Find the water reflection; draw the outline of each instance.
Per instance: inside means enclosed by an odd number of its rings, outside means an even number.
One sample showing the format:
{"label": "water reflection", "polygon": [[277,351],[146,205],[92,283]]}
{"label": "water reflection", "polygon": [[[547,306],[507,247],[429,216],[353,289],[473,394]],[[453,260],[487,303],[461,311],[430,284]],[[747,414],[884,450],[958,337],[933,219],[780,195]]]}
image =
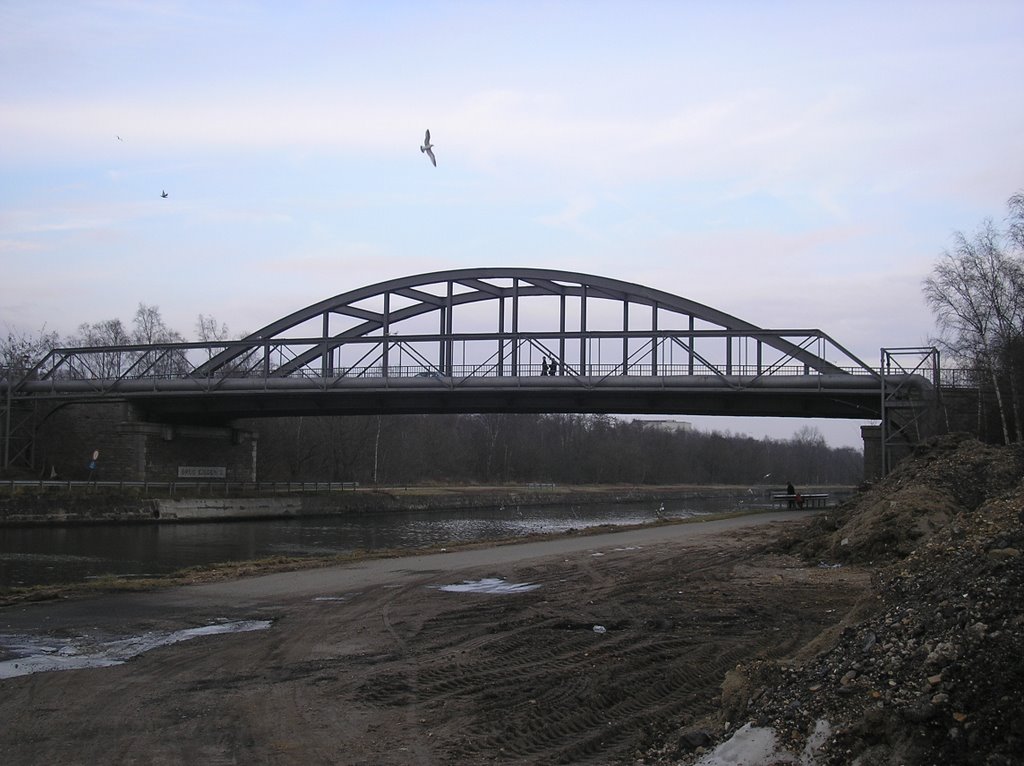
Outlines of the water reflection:
{"label": "water reflection", "polygon": [[188,566],[262,558],[270,556],[312,556],[400,548],[417,548],[559,532],[602,525],[628,525],[734,509],[738,501],[722,497],[689,499],[667,507],[620,504],[581,506],[512,507],[474,510],[380,512],[339,516],[271,520],[21,528],[0,528],[0,586],[74,582],[111,574],[133,576],[162,575]]}

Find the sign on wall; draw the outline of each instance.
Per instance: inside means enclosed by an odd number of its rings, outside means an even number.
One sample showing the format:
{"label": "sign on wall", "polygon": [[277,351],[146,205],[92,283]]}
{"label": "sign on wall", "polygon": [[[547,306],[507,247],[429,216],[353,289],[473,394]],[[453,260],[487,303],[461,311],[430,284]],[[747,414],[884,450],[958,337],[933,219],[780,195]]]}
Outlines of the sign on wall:
{"label": "sign on wall", "polygon": [[193,478],[212,479],[217,478],[221,479],[226,478],[226,467],[222,466],[178,466],[177,473],[178,478]]}

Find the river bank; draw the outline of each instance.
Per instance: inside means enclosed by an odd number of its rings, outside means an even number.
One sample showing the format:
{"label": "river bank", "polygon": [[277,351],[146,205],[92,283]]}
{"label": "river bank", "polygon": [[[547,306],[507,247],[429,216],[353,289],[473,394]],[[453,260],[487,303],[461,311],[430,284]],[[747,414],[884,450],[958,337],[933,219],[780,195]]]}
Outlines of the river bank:
{"label": "river bank", "polygon": [[[294,491],[269,494],[224,496],[209,488],[200,495],[152,496],[137,488],[95,487],[68,487],[58,482],[48,486],[25,486],[0,497],[0,526],[49,525],[104,523],[148,523],[294,517],[404,510],[409,511],[498,508],[503,506],[586,505],[614,503],[655,503],[707,497],[735,497],[738,503],[771,505],[770,494],[747,487],[727,486],[586,486],[572,487],[529,485],[500,487],[446,486],[359,488],[334,491]],[[850,487],[809,488],[807,491],[829,492],[837,497],[853,492]]]}

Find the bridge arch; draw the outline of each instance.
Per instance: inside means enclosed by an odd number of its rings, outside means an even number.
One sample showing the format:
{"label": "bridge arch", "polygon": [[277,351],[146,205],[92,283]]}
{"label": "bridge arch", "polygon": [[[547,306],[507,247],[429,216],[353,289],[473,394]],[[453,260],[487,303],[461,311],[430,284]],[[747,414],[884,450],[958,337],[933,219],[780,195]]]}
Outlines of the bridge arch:
{"label": "bridge arch", "polygon": [[[250,371],[260,366],[267,377],[288,377],[308,369],[328,378],[340,375],[401,376],[410,369],[425,369],[440,375],[509,375],[536,374],[535,358],[554,359],[561,374],[662,375],[674,369],[676,374],[730,376],[740,366],[762,376],[789,364],[817,374],[842,374],[855,367],[862,373],[870,368],[818,330],[767,330],[720,310],[662,290],[607,277],[552,269],[494,267],[439,271],[389,280],[335,295],[280,318],[226,348],[196,369],[195,375],[208,376],[235,370]],[[416,362],[405,366],[406,357]]]}

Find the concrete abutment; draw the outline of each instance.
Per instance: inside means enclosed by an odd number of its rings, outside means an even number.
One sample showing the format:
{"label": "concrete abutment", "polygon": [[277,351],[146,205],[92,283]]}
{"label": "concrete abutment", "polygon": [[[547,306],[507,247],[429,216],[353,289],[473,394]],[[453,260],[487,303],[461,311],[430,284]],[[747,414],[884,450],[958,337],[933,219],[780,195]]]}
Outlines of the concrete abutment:
{"label": "concrete abutment", "polygon": [[48,477],[52,475],[71,480],[92,479],[103,481],[148,481],[203,480],[255,481],[258,436],[255,432],[226,426],[179,425],[148,422],[129,404],[121,402],[65,402],[51,408],[37,420],[35,466]]}

